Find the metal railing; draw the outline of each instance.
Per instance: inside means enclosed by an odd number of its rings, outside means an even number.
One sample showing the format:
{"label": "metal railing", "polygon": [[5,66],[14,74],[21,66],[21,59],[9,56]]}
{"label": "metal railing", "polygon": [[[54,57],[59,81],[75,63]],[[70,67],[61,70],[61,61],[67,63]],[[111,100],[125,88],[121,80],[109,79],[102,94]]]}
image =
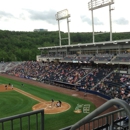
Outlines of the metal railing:
{"label": "metal railing", "polygon": [[[120,99],[112,99],[105,103],[101,106],[85,117],[73,125],[60,129],[61,130],[118,130],[116,129],[121,130],[125,130],[123,129],[128,130],[130,127],[130,121],[127,122],[127,124],[124,124],[124,120],[125,120],[127,116],[130,120],[130,106],[124,101]],[[105,114],[97,117],[96,116],[100,114],[109,108],[113,106],[113,105],[117,105],[121,107],[121,109]]]}
{"label": "metal railing", "polygon": [[44,130],[44,110],[36,110],[38,111],[33,111],[25,113],[19,114],[20,115],[9,116],[11,117],[1,118],[0,121],[0,130]]}

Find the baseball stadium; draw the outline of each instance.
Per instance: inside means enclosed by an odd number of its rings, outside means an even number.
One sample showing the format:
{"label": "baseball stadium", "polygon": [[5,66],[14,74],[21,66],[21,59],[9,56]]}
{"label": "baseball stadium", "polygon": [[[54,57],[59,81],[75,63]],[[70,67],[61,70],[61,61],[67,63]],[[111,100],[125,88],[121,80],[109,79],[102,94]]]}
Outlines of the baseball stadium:
{"label": "baseball stadium", "polygon": [[[113,40],[112,34],[111,17],[110,18],[110,41],[95,42],[95,35],[99,35],[94,31],[93,16],[92,14],[92,25],[93,31],[92,33],[93,43],[85,43],[71,44],[68,19],[70,16],[67,9],[57,12],[56,19],[58,21],[59,33],[59,46],[40,47],[36,48],[40,51],[40,55],[36,55],[36,61],[19,61],[1,62],[0,65],[0,130],[129,130],[130,126],[130,72],[130,39],[117,40]],[[97,0],[92,0],[88,4],[88,9],[92,12],[97,9],[108,6],[111,8],[111,5],[114,4],[114,0],[106,1],[100,5],[100,0],[96,1]],[[68,34],[67,38],[61,37],[60,20],[67,20]],[[67,40],[68,45],[62,45],[63,40]],[[111,15],[111,10],[109,12]]]}

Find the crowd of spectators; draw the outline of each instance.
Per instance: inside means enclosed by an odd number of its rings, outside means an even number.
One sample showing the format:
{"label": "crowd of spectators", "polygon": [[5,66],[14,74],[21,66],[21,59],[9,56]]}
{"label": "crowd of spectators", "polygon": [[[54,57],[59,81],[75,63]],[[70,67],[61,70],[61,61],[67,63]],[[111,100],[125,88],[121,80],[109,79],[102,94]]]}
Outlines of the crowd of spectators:
{"label": "crowd of spectators", "polygon": [[109,74],[112,70],[111,68],[103,67],[104,66],[96,68],[95,68],[82,79],[80,83],[82,88],[85,89],[89,90],[93,88],[96,84],[100,82],[100,80]]}
{"label": "crowd of spectators", "polygon": [[66,82],[71,84],[75,84],[77,82],[88,73],[88,70],[84,70],[80,67],[82,66],[76,66],[75,64],[59,63],[55,63],[51,62],[47,63],[43,63],[31,61],[26,61],[28,62],[24,62],[16,67],[15,67],[12,69],[7,71],[6,73],[11,74],[22,78],[26,78],[33,79],[31,78],[41,81],[48,80],[52,80]]}
{"label": "crowd of spectators", "polygon": [[[81,89],[92,90],[103,94],[108,96],[112,98],[119,98],[124,100],[130,104],[130,75],[126,74],[122,74],[118,72],[114,72],[112,68],[108,66],[108,67],[105,65],[94,68],[93,69],[91,65],[87,66],[87,64],[84,68],[81,64],[59,63],[57,63],[51,62],[46,63],[35,61],[27,61],[20,64],[19,64],[11,69],[6,71],[6,73],[12,75],[17,76],[22,78],[26,78],[36,80],[41,82],[50,81],[54,81],[66,83],[74,85],[78,85]],[[124,70],[126,70],[125,67]]]}
{"label": "crowd of spectators", "polygon": [[124,100],[128,103],[130,104],[130,75],[126,74],[122,74],[113,72],[112,74],[107,77],[102,81],[98,84],[98,86],[93,89],[98,92],[106,95],[112,98],[118,98]]}

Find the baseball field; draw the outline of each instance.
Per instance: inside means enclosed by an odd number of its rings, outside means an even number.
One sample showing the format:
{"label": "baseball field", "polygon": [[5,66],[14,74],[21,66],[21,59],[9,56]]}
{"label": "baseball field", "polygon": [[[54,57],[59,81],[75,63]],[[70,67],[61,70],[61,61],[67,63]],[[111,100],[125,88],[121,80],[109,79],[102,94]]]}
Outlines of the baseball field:
{"label": "baseball field", "polygon": [[[93,103],[85,99],[80,98],[78,95],[76,91],[72,90],[64,89],[64,91],[69,92],[70,90],[71,94],[65,94],[65,92],[59,91],[59,87],[53,86],[48,86],[50,85],[38,83],[42,85],[41,86],[34,83],[34,81],[31,81],[28,83],[21,80],[15,80],[10,78],[6,78],[6,76],[3,77],[0,77],[0,118],[19,114],[31,111],[40,109],[44,109],[45,111],[45,117],[44,124],[45,130],[57,130],[59,129],[73,124],[88,114],[89,112],[93,111],[96,107]],[[80,111],[77,111],[77,104],[82,106],[88,104],[90,105],[90,109],[86,112],[83,111],[83,108],[80,109]],[[59,99],[62,103],[62,104],[60,108],[55,107],[55,104]],[[13,84],[13,90],[9,85],[6,91],[5,85],[7,84],[8,85],[9,83]],[[24,123],[23,130],[27,130],[27,124],[25,120]],[[31,130],[35,130],[35,125],[32,120],[31,124],[32,126]],[[19,126],[16,121],[15,129],[18,130],[18,126]],[[55,100],[54,101],[54,104],[51,104],[51,99]],[[8,125],[6,125],[6,129],[9,130]],[[51,87],[56,89],[54,92],[53,88],[51,91]],[[24,83],[24,86],[20,85]],[[35,117],[33,120],[35,121]]]}

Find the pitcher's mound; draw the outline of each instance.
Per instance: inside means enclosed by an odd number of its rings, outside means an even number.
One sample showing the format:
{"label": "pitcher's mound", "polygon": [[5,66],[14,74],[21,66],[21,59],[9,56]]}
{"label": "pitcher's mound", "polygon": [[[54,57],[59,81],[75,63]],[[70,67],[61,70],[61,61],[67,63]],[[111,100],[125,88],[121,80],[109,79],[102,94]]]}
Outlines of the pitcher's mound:
{"label": "pitcher's mound", "polygon": [[54,102],[52,106],[51,101],[45,101],[47,102],[42,102],[37,104],[32,107],[33,111],[34,110],[44,109],[44,113],[47,114],[55,114],[63,112],[68,110],[68,108],[69,110],[71,106],[69,106],[71,105],[65,102],[62,102],[61,107],[56,107],[56,105],[57,101]]}

